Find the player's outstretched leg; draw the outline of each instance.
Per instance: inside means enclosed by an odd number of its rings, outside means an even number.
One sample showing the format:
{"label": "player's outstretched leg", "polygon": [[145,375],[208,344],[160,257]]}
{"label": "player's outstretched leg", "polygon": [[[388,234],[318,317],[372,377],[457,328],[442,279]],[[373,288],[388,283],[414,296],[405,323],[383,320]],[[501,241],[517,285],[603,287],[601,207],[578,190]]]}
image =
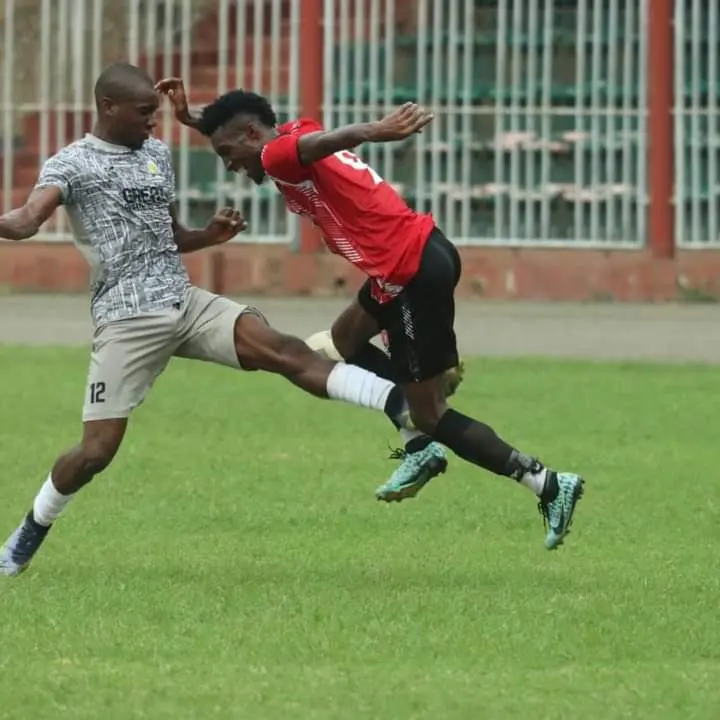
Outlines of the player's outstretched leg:
{"label": "player's outstretched leg", "polygon": [[[442,381],[439,377],[405,387],[412,419],[416,426],[464,459],[493,473],[513,479],[536,494],[547,529],[544,546],[553,550],[562,543],[571,526],[576,506],[583,494],[584,481],[578,474],[556,471],[545,466],[537,459],[519,451],[502,440],[491,427],[448,407],[442,397]],[[394,476],[375,492],[379,500],[389,501],[401,500],[409,495],[400,478]]]}
{"label": "player's outstretched leg", "polygon": [[41,546],[53,524],[76,493],[96,475],[108,466],[117,452],[125,432],[126,420],[122,419],[85,422],[82,442],[63,455],[56,461],[50,474],[35,498],[32,508],[0,549],[0,575],[13,576],[18,575],[26,569]]}
{"label": "player's outstretched leg", "polygon": [[[305,339],[306,344],[312,349],[328,359],[355,365],[374,373],[381,377],[397,383],[391,360],[388,352],[369,342],[365,343],[358,352],[346,358],[341,355],[332,338],[331,330],[321,330]],[[464,362],[461,358],[457,366],[446,370],[443,374],[444,391],[447,398],[452,397],[457,391],[464,378],[465,367]]]}
{"label": "player's outstretched leg", "polygon": [[247,370],[260,370],[283,376],[298,387],[319,398],[328,398],[384,412],[397,428],[408,427],[410,423],[409,409],[402,389],[393,383],[357,366],[329,360],[309,348],[301,338],[281,333],[272,328],[258,314],[246,312],[236,318],[234,333],[236,351],[241,367]]}

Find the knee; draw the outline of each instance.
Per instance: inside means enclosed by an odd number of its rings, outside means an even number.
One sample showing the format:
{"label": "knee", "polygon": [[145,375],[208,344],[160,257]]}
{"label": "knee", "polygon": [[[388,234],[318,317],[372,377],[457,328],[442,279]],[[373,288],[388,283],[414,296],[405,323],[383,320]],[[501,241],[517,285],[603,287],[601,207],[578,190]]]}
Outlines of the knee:
{"label": "knee", "polygon": [[410,407],[410,415],[412,423],[416,429],[428,435],[433,435],[442,417],[447,410],[447,406],[443,403],[436,403],[431,405],[419,408]]}
{"label": "knee", "polygon": [[327,359],[339,362],[343,362],[345,359],[336,346],[333,340],[332,332],[328,329],[317,332],[305,339],[305,343],[314,351]]}
{"label": "knee", "polygon": [[258,355],[259,360],[256,365],[258,369],[275,373],[290,379],[294,378],[314,368],[327,366],[331,367],[334,363],[321,353],[313,352],[303,340],[292,335],[277,334],[274,342],[266,347]]}
{"label": "knee", "polygon": [[318,363],[332,365],[330,361],[323,358],[321,353],[312,350],[306,342],[295,336],[281,333],[271,327],[267,323],[247,314],[242,314],[235,324],[235,349],[241,366],[246,370],[258,370],[291,377]]}
{"label": "knee", "polygon": [[328,333],[329,340],[337,356],[329,359],[344,361],[355,356],[358,352],[374,335],[376,331],[368,333],[365,328],[361,327],[358,323],[347,323],[342,316],[334,322]]}
{"label": "knee", "polygon": [[364,342],[359,342],[358,338],[342,326],[335,325],[329,330],[324,330],[317,332],[305,339],[305,343],[313,350],[325,358],[337,362],[347,362],[349,358],[353,358],[362,346]]}
{"label": "knee", "polygon": [[464,378],[464,364],[461,360],[457,366],[447,369],[443,375],[443,381],[445,397],[451,397],[456,393],[459,386],[462,382]]}

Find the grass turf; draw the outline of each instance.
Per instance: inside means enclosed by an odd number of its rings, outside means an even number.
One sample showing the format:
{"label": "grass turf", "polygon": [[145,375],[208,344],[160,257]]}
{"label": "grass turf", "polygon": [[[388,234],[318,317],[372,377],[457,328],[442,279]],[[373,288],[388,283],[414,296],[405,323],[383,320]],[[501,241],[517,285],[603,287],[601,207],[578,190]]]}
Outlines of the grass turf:
{"label": "grass turf", "polygon": [[[396,440],[383,416],[306,397],[279,379],[175,360],[133,419],[126,443],[114,465],[74,501],[25,576],[0,581],[0,718],[24,720],[172,718],[313,719],[648,718],[716,718],[720,703],[720,625],[718,621],[720,497],[714,472],[720,428],[717,412],[720,378],[713,368],[489,361],[471,361],[455,405],[488,420],[510,441],[563,469],[580,469],[588,481],[572,534],[556,554],[542,549],[543,525],[528,491],[453,459],[448,474],[436,480],[415,500],[391,507],[373,501],[372,490],[394,467],[386,458],[386,442]],[[84,351],[1,347],[0,352],[0,535],[10,531],[23,515],[57,453],[76,440],[86,363]]]}

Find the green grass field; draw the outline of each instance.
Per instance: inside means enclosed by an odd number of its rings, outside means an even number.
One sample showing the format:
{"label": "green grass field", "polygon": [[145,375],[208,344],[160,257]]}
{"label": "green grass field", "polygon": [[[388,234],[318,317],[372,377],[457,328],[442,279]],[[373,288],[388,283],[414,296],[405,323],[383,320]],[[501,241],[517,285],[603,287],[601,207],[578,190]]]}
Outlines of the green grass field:
{"label": "green grass field", "polygon": [[[305,397],[280,379],[176,361],[134,417],[128,439],[115,465],[81,494],[55,528],[29,573],[0,583],[0,717],[22,720],[240,719],[245,720],[583,718],[717,718],[720,714],[720,492],[716,466],[720,443],[720,374],[713,368],[583,364],[540,361],[472,361],[455,405],[489,420],[504,437],[555,465],[584,472],[588,482],[571,537],[556,554],[544,551],[542,521],[527,490],[457,461],[414,501],[392,506],[375,503],[372,490],[392,469],[385,444],[396,439],[382,415]],[[86,360],[84,350],[0,348],[0,533],[4,537],[22,517],[56,454],[77,439]]]}

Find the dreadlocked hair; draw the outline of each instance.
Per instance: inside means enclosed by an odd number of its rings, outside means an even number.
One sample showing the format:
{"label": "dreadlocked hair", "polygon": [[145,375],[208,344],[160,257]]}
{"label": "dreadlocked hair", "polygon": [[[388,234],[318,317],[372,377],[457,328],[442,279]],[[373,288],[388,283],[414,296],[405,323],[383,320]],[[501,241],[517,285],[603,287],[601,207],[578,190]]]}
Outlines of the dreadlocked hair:
{"label": "dreadlocked hair", "polygon": [[203,109],[197,129],[205,136],[211,135],[238,115],[248,115],[256,117],[263,125],[273,128],[277,125],[277,117],[272,107],[266,98],[255,93],[241,90],[234,90],[223,94]]}

